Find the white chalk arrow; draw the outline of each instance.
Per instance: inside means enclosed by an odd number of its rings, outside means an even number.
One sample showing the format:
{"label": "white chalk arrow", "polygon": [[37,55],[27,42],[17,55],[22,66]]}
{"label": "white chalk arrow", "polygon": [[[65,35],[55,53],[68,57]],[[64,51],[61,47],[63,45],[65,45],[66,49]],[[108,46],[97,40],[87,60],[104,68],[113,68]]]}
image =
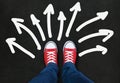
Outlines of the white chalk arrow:
{"label": "white chalk arrow", "polygon": [[29,56],[34,59],[35,57],[35,55],[34,55],[29,51],[24,48],[15,42],[16,40],[16,38],[8,38],[7,40],[6,38],[6,43],[7,43],[13,55],[15,52],[14,47],[13,46],[17,47],[19,49]]}
{"label": "white chalk arrow", "polygon": [[33,25],[37,25],[35,26],[37,27],[43,41],[47,40],[46,39],[43,31],[42,28],[39,23],[41,21],[37,19],[34,14],[32,14],[30,15]]}
{"label": "white chalk arrow", "polygon": [[47,15],[47,24],[48,34],[49,38],[52,38],[51,25],[51,15],[55,14],[54,13],[54,9],[52,4],[49,4],[43,13],[45,15]]}
{"label": "white chalk arrow", "polygon": [[59,33],[57,39],[59,41],[60,41],[62,36],[64,24],[64,22],[66,19],[66,18],[63,12],[61,10],[59,13],[58,19],[60,22],[60,26]]}
{"label": "white chalk arrow", "polygon": [[107,48],[104,47],[100,45],[96,45],[96,48],[92,48],[84,51],[80,53],[79,52],[79,57],[81,57],[89,53],[94,52],[99,52],[99,51],[103,53],[101,54],[105,55],[107,52],[108,51]]}
{"label": "white chalk arrow", "polygon": [[112,30],[106,29],[100,29],[99,32],[88,35],[78,40],[78,43],[82,43],[82,42],[91,38],[101,36],[105,36],[105,38],[101,41],[105,42],[109,39],[114,35],[114,32]]}
{"label": "white chalk arrow", "polygon": [[105,19],[108,15],[108,11],[104,11],[106,12],[99,12],[97,13],[97,17],[95,17],[81,24],[76,30],[77,32],[81,30],[83,27],[87,26],[87,25],[99,20],[105,20]]}
{"label": "white chalk arrow", "polygon": [[15,25],[17,30],[19,34],[22,34],[22,30],[20,29],[23,29],[31,36],[34,41],[36,45],[38,50],[41,50],[41,46],[36,37],[31,30],[29,30],[26,26],[22,24],[20,24],[24,22],[24,20],[19,18],[12,18],[11,20],[14,24]]}
{"label": "white chalk arrow", "polygon": [[74,13],[73,14],[73,15],[67,29],[66,33],[66,37],[69,37],[70,32],[74,22],[77,15],[77,13],[81,11],[80,2],[78,2],[69,10]]}

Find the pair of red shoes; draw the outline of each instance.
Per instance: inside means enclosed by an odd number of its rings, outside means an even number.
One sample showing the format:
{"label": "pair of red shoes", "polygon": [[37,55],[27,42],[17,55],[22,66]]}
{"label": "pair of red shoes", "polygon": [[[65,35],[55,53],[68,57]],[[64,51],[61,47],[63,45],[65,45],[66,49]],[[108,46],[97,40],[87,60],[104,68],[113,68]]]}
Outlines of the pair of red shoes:
{"label": "pair of red shoes", "polygon": [[[44,52],[44,60],[46,65],[50,63],[54,63],[57,64],[58,63],[57,56],[58,56],[57,53],[58,52],[57,45],[54,43],[56,42],[50,41],[45,45]],[[68,62],[72,62],[74,65],[76,61],[76,49],[75,45],[72,41],[68,41],[64,44],[63,51],[63,58],[64,64]]]}

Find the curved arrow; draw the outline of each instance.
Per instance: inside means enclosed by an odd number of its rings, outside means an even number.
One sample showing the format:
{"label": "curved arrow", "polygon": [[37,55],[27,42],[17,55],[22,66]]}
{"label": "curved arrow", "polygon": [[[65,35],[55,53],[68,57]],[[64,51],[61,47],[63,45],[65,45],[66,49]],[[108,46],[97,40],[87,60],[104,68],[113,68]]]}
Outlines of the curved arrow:
{"label": "curved arrow", "polygon": [[48,6],[43,13],[45,15],[47,15],[47,24],[48,34],[49,38],[52,38],[51,25],[51,15],[55,14],[54,13],[54,9],[52,4],[49,4]]}
{"label": "curved arrow", "polygon": [[66,19],[66,18],[63,12],[61,10],[59,13],[58,19],[60,22],[60,26],[59,33],[57,39],[59,41],[60,41],[62,36],[64,24],[64,22]]}
{"label": "curved arrow", "polygon": [[77,2],[70,10],[72,13],[74,11],[73,15],[67,29],[66,33],[66,37],[69,37],[70,32],[74,22],[77,15],[77,13],[81,11],[80,2]]}
{"label": "curved arrow", "polygon": [[79,57],[81,57],[89,53],[93,52],[97,52],[101,51],[104,56],[107,52],[108,51],[107,48],[104,47],[100,45],[96,45],[96,48],[92,48],[84,51],[80,53],[79,52]]}
{"label": "curved arrow", "polygon": [[101,19],[101,20],[105,20],[105,19],[108,15],[108,11],[104,11],[106,12],[101,12],[97,13],[97,17],[95,17],[85,22],[79,26],[76,30],[78,33],[83,27],[87,26],[87,25],[92,23]]}
{"label": "curved arrow", "polygon": [[113,36],[114,32],[112,30],[106,29],[100,29],[98,33],[94,33],[86,36],[78,40],[78,43],[82,43],[84,41],[94,37],[103,36],[107,36],[101,41],[105,42]]}
{"label": "curved arrow", "polygon": [[34,59],[35,57],[35,55],[34,55],[30,52],[15,42],[16,40],[16,38],[8,38],[7,40],[6,38],[6,43],[7,43],[13,55],[15,52],[15,51],[13,47],[14,46],[21,50],[22,51],[26,54],[30,56],[30,57]]}
{"label": "curved arrow", "polygon": [[34,14],[32,14],[30,15],[33,25],[36,25],[38,29],[43,41],[47,40],[46,39],[43,31],[42,28],[39,23],[41,21],[37,19]]}
{"label": "curved arrow", "polygon": [[19,34],[22,34],[22,32],[21,28],[25,30],[32,38],[34,41],[36,45],[38,50],[41,50],[41,46],[38,41],[36,37],[31,30],[30,30],[24,25],[19,22],[22,22],[23,24],[24,20],[23,19],[17,18],[12,18],[11,20],[14,24],[15,25],[17,30]]}

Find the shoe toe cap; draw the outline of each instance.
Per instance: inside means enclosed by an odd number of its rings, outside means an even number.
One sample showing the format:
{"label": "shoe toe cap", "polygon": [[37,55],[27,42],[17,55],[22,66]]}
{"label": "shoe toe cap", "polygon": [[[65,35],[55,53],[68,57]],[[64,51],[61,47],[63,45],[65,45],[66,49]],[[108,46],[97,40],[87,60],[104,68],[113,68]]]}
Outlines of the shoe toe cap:
{"label": "shoe toe cap", "polygon": [[54,43],[56,42],[50,41],[46,44],[45,48],[48,49],[57,48],[56,44]]}
{"label": "shoe toe cap", "polygon": [[76,48],[74,43],[71,41],[67,41],[64,46],[64,48]]}

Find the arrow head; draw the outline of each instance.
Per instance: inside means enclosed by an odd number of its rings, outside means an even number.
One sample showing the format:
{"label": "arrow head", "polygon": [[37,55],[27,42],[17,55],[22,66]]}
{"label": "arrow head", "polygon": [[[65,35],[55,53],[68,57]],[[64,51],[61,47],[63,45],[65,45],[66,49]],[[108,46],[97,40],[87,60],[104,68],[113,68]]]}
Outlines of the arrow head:
{"label": "arrow head", "polygon": [[104,47],[100,45],[96,45],[96,48],[101,51],[102,51],[102,53],[104,56],[107,52],[108,51],[107,48]]}
{"label": "arrow head", "polygon": [[114,31],[107,29],[101,29],[98,31],[102,34],[108,35],[101,41],[105,42],[109,39],[114,35]]}
{"label": "arrow head", "polygon": [[52,4],[49,4],[43,13],[45,15],[49,13],[52,14],[54,14],[54,9]]}
{"label": "arrow head", "polygon": [[73,11],[79,11],[80,13],[81,9],[80,2],[78,2],[70,9],[71,13]]}
{"label": "arrow head", "polygon": [[97,15],[100,19],[101,17],[101,20],[105,20],[108,15],[109,12],[107,11],[103,12],[98,12]]}
{"label": "arrow head", "polygon": [[6,38],[6,43],[7,43],[10,49],[13,54],[15,53],[15,51],[13,47],[14,46],[16,46],[17,47],[28,55],[33,58],[35,58],[35,56],[30,52],[26,50],[22,47],[18,45],[15,41],[16,41],[16,38],[8,38],[7,40]]}
{"label": "arrow head", "polygon": [[12,18],[11,20],[14,24],[15,25],[17,30],[19,34],[22,34],[22,32],[20,28],[20,23],[23,23],[25,21],[23,19],[17,18]]}
{"label": "arrow head", "polygon": [[25,21],[23,19],[17,18],[12,18],[11,21],[15,23],[23,22],[22,23]]}
{"label": "arrow head", "polygon": [[109,30],[107,29],[99,29],[99,33],[105,35],[109,35]]}
{"label": "arrow head", "polygon": [[41,21],[37,19],[34,14],[32,14],[30,15],[33,25],[35,25]]}
{"label": "arrow head", "polygon": [[59,13],[58,20],[66,20],[66,18],[63,12],[61,10]]}
{"label": "arrow head", "polygon": [[13,44],[16,40],[16,38],[10,38],[6,39],[6,42],[10,48],[11,51],[14,55],[15,51],[13,47]]}

